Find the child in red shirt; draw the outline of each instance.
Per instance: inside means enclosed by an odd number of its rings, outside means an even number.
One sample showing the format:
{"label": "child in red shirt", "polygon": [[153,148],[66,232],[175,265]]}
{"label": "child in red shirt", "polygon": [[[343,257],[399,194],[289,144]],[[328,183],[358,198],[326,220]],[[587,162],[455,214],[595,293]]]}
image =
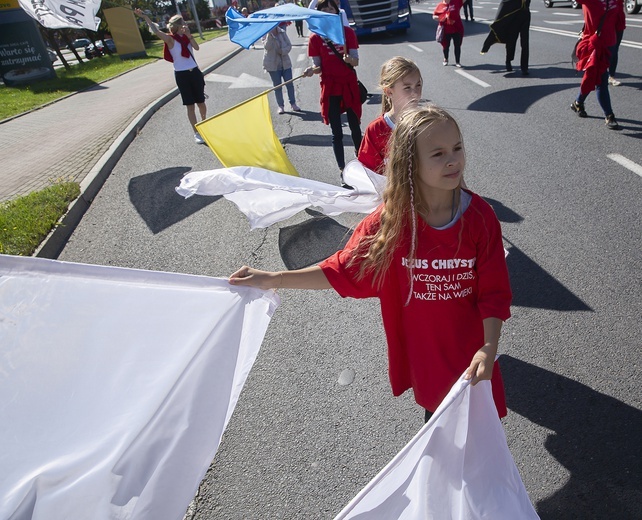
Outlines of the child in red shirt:
{"label": "child in red shirt", "polygon": [[394,396],[413,388],[416,402],[426,409],[428,418],[463,372],[473,385],[483,379],[492,379],[493,394],[499,417],[507,414],[500,372],[495,362],[502,323],[510,317],[511,293],[499,222],[492,209],[481,197],[461,187],[465,157],[460,129],[450,114],[435,106],[406,109],[397,123],[389,144],[387,183],[381,206],[359,224],[346,247],[318,265],[297,271],[269,272],[243,267],[229,277],[230,284],[272,288],[335,289],[341,296],[358,298],[379,297],[388,346],[389,374]]}
{"label": "child in red shirt", "polygon": [[382,114],[368,125],[361,143],[358,154],[358,160],[365,166],[376,173],[383,174],[388,141],[395,126],[396,119],[404,108],[416,106],[422,95],[423,80],[418,66],[412,61],[404,57],[396,56],[385,62],[381,69],[379,85],[383,93],[382,106]]}
{"label": "child in red shirt", "polygon": [[433,19],[438,21],[438,26],[436,40],[442,45],[443,55],[444,56],[443,63],[444,66],[448,65],[450,42],[453,41],[455,60],[455,66],[461,68],[460,60],[461,50],[461,46],[464,34],[464,29],[460,14],[462,6],[462,0],[442,0],[437,6],[433,13]]}

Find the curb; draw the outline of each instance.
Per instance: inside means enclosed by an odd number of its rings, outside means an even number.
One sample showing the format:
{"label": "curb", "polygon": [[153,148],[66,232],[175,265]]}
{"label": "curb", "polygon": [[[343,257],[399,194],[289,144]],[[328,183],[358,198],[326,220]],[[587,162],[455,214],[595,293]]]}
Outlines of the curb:
{"label": "curb", "polygon": [[[174,88],[143,109],[140,113],[115,140],[110,147],[102,156],[80,184],[81,195],[71,203],[66,213],[40,245],[33,256],[51,259],[56,259],[66,244],[71,235],[105,182],[129,145],[153,114],[165,104],[178,95],[178,87]],[[204,68],[202,72],[206,75],[235,56],[244,49],[239,47],[208,67]]]}

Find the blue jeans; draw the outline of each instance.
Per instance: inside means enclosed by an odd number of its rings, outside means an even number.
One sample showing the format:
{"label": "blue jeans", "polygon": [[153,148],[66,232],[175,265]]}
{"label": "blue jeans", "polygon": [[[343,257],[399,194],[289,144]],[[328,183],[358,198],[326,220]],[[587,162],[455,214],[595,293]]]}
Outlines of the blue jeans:
{"label": "blue jeans", "polygon": [[[269,71],[269,73],[274,87],[275,86],[292,79],[292,69],[289,68],[284,70]],[[290,104],[296,104],[295,97],[294,84],[289,82],[286,86]],[[278,106],[283,108],[284,102],[282,87],[281,87],[274,90],[274,92]]]}
{"label": "blue jeans", "polygon": [[[601,78],[601,83],[596,88],[596,94],[598,102],[601,107],[606,117],[613,114],[608,86],[609,73],[607,69],[603,74]],[[576,99],[577,102],[583,104],[588,95],[584,96],[580,93],[579,93]]]}
{"label": "blue jeans", "polygon": [[616,72],[618,61],[618,55],[619,47],[621,43],[623,36],[623,31],[618,31],[616,35],[617,39],[616,45],[610,47],[611,57],[610,55],[609,75],[614,78]]}

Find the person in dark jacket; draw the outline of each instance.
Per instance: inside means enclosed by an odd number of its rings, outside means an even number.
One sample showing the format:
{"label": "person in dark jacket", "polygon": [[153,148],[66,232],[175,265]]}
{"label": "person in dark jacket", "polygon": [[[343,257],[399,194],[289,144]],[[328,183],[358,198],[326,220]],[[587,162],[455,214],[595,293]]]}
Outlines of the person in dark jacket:
{"label": "person in dark jacket", "polygon": [[506,68],[509,73],[513,70],[511,63],[515,57],[516,45],[519,37],[521,47],[520,66],[523,75],[529,75],[529,32],[531,16],[530,9],[530,0],[502,0],[499,5],[495,20],[490,26],[490,31],[482,47],[481,54],[487,53],[491,46],[496,43],[502,43],[506,45]]}

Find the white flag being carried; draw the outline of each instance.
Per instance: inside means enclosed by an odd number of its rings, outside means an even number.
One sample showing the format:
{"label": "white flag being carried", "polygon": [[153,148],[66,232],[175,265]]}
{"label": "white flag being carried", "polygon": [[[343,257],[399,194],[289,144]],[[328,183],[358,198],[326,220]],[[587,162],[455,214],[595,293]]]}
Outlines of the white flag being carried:
{"label": "white flag being carried", "polygon": [[79,518],[97,520],[181,520],[212,460],[279,299],[273,291],[231,286],[224,279],[88,265],[0,255],[0,519],[65,520]]}
{"label": "white flag being carried", "polygon": [[78,29],[87,29],[96,32],[102,20],[96,16],[101,4],[101,0],[19,0],[20,6],[33,18],[46,28],[55,29],[71,28]]}
{"label": "white flag being carried", "polygon": [[385,187],[386,178],[368,169],[357,160],[353,160],[346,165],[342,179],[354,189],[348,189],[309,179],[287,175],[257,167],[242,166],[189,173],[183,177],[176,191],[186,198],[194,195],[223,196],[235,204],[248,219],[252,229],[268,227],[312,206],[328,216],[335,216],[345,212],[372,213],[382,202],[381,194]]}
{"label": "white flag being carried", "polygon": [[428,422],[402,450],[342,511],[334,520],[539,520],[531,503],[507,445],[506,438],[493,401],[490,381],[482,381],[473,387],[461,376]]}

